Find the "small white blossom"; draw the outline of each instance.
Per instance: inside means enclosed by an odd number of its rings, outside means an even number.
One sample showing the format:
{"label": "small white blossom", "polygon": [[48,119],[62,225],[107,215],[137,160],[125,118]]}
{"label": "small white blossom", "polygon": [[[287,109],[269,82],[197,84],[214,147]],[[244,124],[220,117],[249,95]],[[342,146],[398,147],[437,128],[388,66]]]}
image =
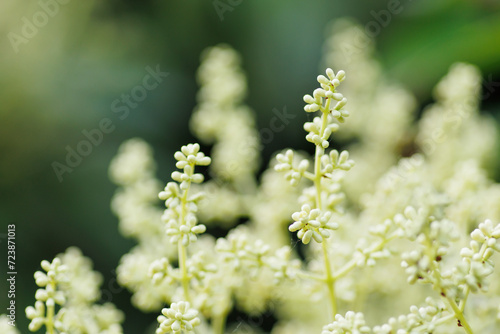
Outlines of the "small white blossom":
{"label": "small white blossom", "polygon": [[328,211],[323,213],[318,209],[312,209],[308,204],[302,205],[301,212],[296,212],[291,216],[294,221],[289,227],[289,232],[294,232],[298,231],[297,235],[299,239],[301,239],[304,244],[308,244],[312,237],[316,242],[321,243],[325,239],[330,237],[330,230],[334,230],[338,228],[338,224],[330,221],[332,213]]}
{"label": "small white blossom", "polygon": [[294,159],[294,152],[291,150],[287,150],[285,154],[278,154],[276,157],[278,164],[275,165],[274,169],[279,172],[285,172],[285,179],[290,182],[291,185],[296,186],[300,181],[309,167],[309,161],[306,159],[301,160],[297,167],[294,167],[293,161]]}
{"label": "small white blossom", "polygon": [[313,122],[306,122],[304,125],[304,130],[308,132],[306,136],[306,140],[319,146],[325,148],[329,147],[329,139],[332,133],[337,131],[339,128],[339,124],[333,123],[333,117],[327,114],[327,125],[323,133],[321,135],[322,121],[321,117],[314,117]]}
{"label": "small white blossom", "polygon": [[179,161],[175,164],[177,168],[182,169],[188,165],[193,165],[206,166],[211,163],[211,159],[204,154],[203,152],[199,152],[200,148],[199,144],[195,143],[196,144],[189,144],[181,147],[181,151],[177,151],[174,155],[175,159]]}
{"label": "small white blossom", "polygon": [[202,224],[197,224],[197,220],[196,216],[192,213],[188,213],[184,219],[184,223],[181,224],[178,219],[172,219],[168,220],[166,227],[166,234],[171,237],[170,240],[171,243],[176,243],[180,240],[184,246],[187,246],[188,244],[197,240],[197,234],[203,234],[206,230],[206,226]]}
{"label": "small white blossom", "polygon": [[255,277],[258,273],[258,269],[265,265],[265,259],[268,255],[271,248],[260,239],[252,241],[247,234],[246,230],[233,230],[224,238],[218,238],[216,245],[216,250],[221,254],[223,259],[231,264],[236,269],[241,270],[245,270]]}
{"label": "small white blossom", "polygon": [[149,268],[148,276],[152,279],[153,284],[160,284],[162,281],[167,280],[172,281],[172,273],[173,269],[169,262],[167,258],[162,258],[152,262]]}
{"label": "small white blossom", "polygon": [[26,313],[26,317],[31,321],[29,325],[29,330],[33,332],[37,331],[44,325],[45,321],[45,306],[44,302],[40,301],[36,301],[35,303],[35,307],[31,306],[28,306],[25,311]]}
{"label": "small white blossom", "polygon": [[354,334],[371,333],[371,328],[367,326],[364,317],[363,313],[356,313],[349,310],[344,317],[338,313],[335,317],[335,321],[332,323],[323,327],[322,334]]}
{"label": "small white blossom", "polygon": [[307,112],[316,112],[325,106],[325,101],[331,98],[330,108],[327,112],[331,112],[332,116],[336,118],[342,124],[349,115],[348,111],[342,109],[347,102],[347,99],[343,97],[343,95],[337,92],[336,89],[345,78],[345,72],[341,70],[335,74],[332,69],[328,68],[326,71],[327,77],[322,75],[318,76],[317,80],[321,87],[317,89],[313,92],[313,96],[309,95],[304,95],[304,101],[308,104],[303,108]]}
{"label": "small white blossom", "polygon": [[276,251],[274,256],[270,259],[269,263],[274,273],[274,276],[277,282],[280,282],[286,279],[292,279],[296,278],[297,272],[299,271],[301,264],[300,260],[296,259],[291,259],[292,249],[288,246],[284,246]]}
{"label": "small white blossom", "polygon": [[163,314],[156,319],[160,324],[159,328],[156,330],[156,334],[165,334],[170,332],[175,333],[193,333],[195,327],[200,324],[200,319],[196,316],[198,315],[198,311],[192,308],[190,308],[190,304],[188,302],[180,301],[181,302],[171,304],[170,308],[163,308],[161,312]]}

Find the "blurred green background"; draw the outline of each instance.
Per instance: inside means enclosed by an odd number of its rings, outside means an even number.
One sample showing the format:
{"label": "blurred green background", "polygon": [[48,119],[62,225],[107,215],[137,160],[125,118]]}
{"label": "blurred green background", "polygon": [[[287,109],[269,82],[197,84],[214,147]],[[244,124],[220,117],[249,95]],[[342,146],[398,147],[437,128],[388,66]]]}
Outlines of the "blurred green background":
{"label": "blurred green background", "polygon": [[[391,0],[336,1],[260,0],[175,1],[161,0],[141,0],[66,1],[30,38],[16,40],[16,48],[12,44],[12,33],[21,36],[26,17],[30,22],[48,1],[2,0],[0,4],[0,158],[0,212],[1,270],[5,273],[7,224],[17,224],[17,323],[22,334],[28,332],[23,308],[34,303],[35,286],[33,274],[42,259],[50,259],[72,245],[78,246],[104,276],[105,300],[110,300],[126,312],[125,333],[142,333],[155,320],[156,314],[143,314],[130,306],[128,293],[118,288],[114,282],[114,270],[119,260],[135,243],[119,235],[116,218],[111,214],[109,203],[115,188],[108,179],[107,168],[121,141],[140,136],[154,146],[160,180],[167,182],[174,165],[172,155],[181,145],[195,140],[189,132],[188,120],[196,102],[197,85],[195,75],[202,49],[220,43],[227,43],[241,53],[249,85],[248,103],[256,112],[259,126],[265,127],[271,117],[273,108],[284,109],[298,115],[285,130],[264,147],[263,154],[266,160],[275,151],[284,147],[308,148],[301,125],[306,118],[301,97],[315,88],[326,26],[332,19],[349,16],[357,19],[364,25],[375,19],[371,12],[386,9]],[[454,61],[467,61],[479,66],[487,82],[496,83],[483,101],[482,109],[500,119],[500,0],[425,0],[401,1],[402,12],[394,16],[375,38],[378,56],[388,76],[409,88],[418,98],[421,108],[432,101],[431,89]],[[64,174],[60,183],[51,166],[54,161],[65,163],[67,145],[74,149],[84,137],[82,131],[97,128],[102,118],[110,118],[115,127],[72,172]],[[147,66],[157,67],[170,74],[122,121],[112,109],[112,102],[142,82]],[[7,308],[6,281],[1,279],[0,314]]]}

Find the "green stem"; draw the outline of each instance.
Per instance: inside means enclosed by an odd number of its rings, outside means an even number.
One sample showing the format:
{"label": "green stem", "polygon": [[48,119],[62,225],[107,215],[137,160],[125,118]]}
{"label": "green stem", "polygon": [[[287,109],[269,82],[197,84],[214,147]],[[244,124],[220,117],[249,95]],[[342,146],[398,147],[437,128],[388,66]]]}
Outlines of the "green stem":
{"label": "green stem", "polygon": [[[332,270],[327,247],[327,243],[324,239],[322,243],[325,271],[325,278],[324,280],[328,290],[332,319],[332,321],[337,313],[337,305],[335,293],[335,281],[332,274]],[[322,178],[321,171],[321,158],[324,154],[324,148],[320,145],[316,145],[315,156],[315,165],[314,182],[316,190],[316,208],[321,210],[322,206],[321,199],[322,190],[321,179]],[[320,132],[320,136],[322,137],[328,125],[328,118],[330,99],[327,100],[325,107],[321,108],[322,116],[322,124]]]}
{"label": "green stem", "polygon": [[55,310],[55,305],[51,305],[53,306],[47,306],[47,317],[46,324],[47,334],[54,334],[54,326],[53,321]]}
{"label": "green stem", "polygon": [[315,180],[315,175],[312,173],[305,171],[303,175],[304,175],[304,177],[314,182]]}
{"label": "green stem", "polygon": [[187,254],[186,247],[182,244],[182,240],[178,240],[178,248],[179,266],[182,275],[181,279],[185,300],[189,302],[190,301],[189,294],[189,279],[186,266]]}
{"label": "green stem", "polygon": [[[324,148],[320,145],[316,145],[315,156],[315,165],[314,182],[316,190],[316,206],[319,210],[322,207],[321,202],[321,195],[322,191],[321,182],[322,175],[321,174],[321,158],[324,154]],[[329,111],[330,99],[328,99],[325,107],[321,108],[322,116],[322,125],[320,131],[320,136],[322,137],[328,125],[328,115]]]}
{"label": "green stem", "polygon": [[318,145],[316,146],[315,159],[315,177],[314,182],[316,190],[316,207],[321,210],[321,157],[324,153],[324,149],[320,146]]}
{"label": "green stem", "polygon": [[328,254],[327,243],[323,240],[322,245],[323,253],[325,265],[325,274],[326,272],[325,282],[327,286],[329,294],[329,298],[331,306],[331,310],[333,318],[334,320],[336,313],[337,315],[337,306],[335,292],[335,281],[332,275],[331,265],[330,262]]}
{"label": "green stem", "polygon": [[472,329],[465,318],[463,313],[459,308],[455,302],[455,301],[448,297],[446,297],[446,299],[453,310],[455,317],[459,320],[460,324],[465,330],[468,334],[473,334],[473,330]]}
{"label": "green stem", "polygon": [[355,268],[357,265],[355,261],[353,260],[351,260],[348,262],[342,267],[338,270],[337,270],[335,275],[333,277],[334,280],[336,280],[341,277],[345,275]]}
{"label": "green stem", "polygon": [[227,311],[213,317],[212,321],[213,333],[216,334],[224,334],[225,332],[226,319],[227,315]]}
{"label": "green stem", "polygon": [[[187,252],[186,248],[183,244],[182,237],[178,242],[178,257],[179,267],[182,275],[181,279],[185,300],[190,303],[189,290],[189,280],[186,263],[187,259]],[[187,200],[188,192],[191,184],[189,181],[187,189],[184,190],[183,195],[181,199],[181,208],[180,225],[185,225],[185,219],[187,212]],[[194,171],[194,163],[192,166]]]}
{"label": "green stem", "polygon": [[[55,303],[53,299],[51,305],[47,305],[47,319],[45,325],[47,332],[47,334],[54,334],[54,325],[55,307]],[[55,291],[56,289],[56,284],[52,282],[50,284],[53,290]]]}

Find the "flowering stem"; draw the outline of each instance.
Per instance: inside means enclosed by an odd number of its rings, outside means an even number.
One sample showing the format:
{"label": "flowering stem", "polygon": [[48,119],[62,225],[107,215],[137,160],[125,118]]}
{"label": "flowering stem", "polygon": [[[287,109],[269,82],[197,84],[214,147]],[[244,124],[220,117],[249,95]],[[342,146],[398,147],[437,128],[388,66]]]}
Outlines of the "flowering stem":
{"label": "flowering stem", "polygon": [[227,311],[224,311],[224,312],[213,317],[212,321],[213,333],[216,334],[224,334],[225,332],[226,319],[227,315]]}
{"label": "flowering stem", "polygon": [[327,286],[329,294],[329,297],[331,305],[331,310],[334,320],[336,313],[337,315],[337,306],[335,294],[335,286],[334,288],[335,281],[332,275],[330,260],[329,261],[327,245],[326,241],[323,241],[322,244],[323,253],[325,262],[325,269],[326,275],[325,282]]}
{"label": "flowering stem", "polygon": [[[47,307],[47,318],[45,323],[46,331],[47,329],[47,334],[54,334],[54,326],[55,306],[55,302],[53,299],[49,299],[46,303]],[[52,281],[49,283],[53,291],[56,291],[56,285],[54,281]]]}
{"label": "flowering stem", "polygon": [[182,244],[182,240],[179,240],[178,243],[179,269],[180,268],[182,274],[181,281],[183,288],[184,296],[186,301],[190,302],[189,293],[189,279],[187,273],[187,269],[186,264],[187,254],[186,247]]}
{"label": "flowering stem", "polygon": [[47,333],[48,334],[54,334],[54,325],[53,321],[55,310],[55,305],[52,303],[51,305],[47,305],[47,319],[45,325],[46,325]]}
{"label": "flowering stem", "polygon": [[321,156],[324,154],[324,150],[320,145],[316,146],[315,159],[315,177],[314,182],[316,190],[316,207],[321,210],[321,169],[320,171],[321,165]]}
{"label": "flowering stem", "polygon": [[[182,275],[181,279],[181,283],[182,283],[185,300],[189,302],[190,301],[189,294],[189,280],[186,263],[187,259],[187,251],[185,246],[184,246],[182,238],[178,242],[178,256],[179,266]],[[185,223],[187,199],[188,193],[191,183],[190,181],[187,187],[184,191],[181,200],[181,210],[180,225],[184,225]],[[194,171],[194,165],[192,165],[193,169]]]}
{"label": "flowering stem", "polygon": [[473,330],[472,329],[466,320],[463,314],[463,313],[456,304],[454,300],[448,297],[446,297],[446,299],[453,310],[454,313],[456,318],[458,319],[459,323],[465,330],[468,334],[473,334]]}
{"label": "flowering stem", "polygon": [[352,260],[348,262],[342,267],[337,271],[333,278],[336,280],[341,277],[345,275],[355,268],[357,266],[356,261]]}
{"label": "flowering stem", "polygon": [[[323,240],[322,245],[325,269],[325,277],[324,281],[327,286],[329,294],[329,298],[331,305],[331,310],[333,318],[334,319],[337,312],[337,306],[334,285],[335,281],[332,274],[331,264],[329,258],[327,244],[325,240]],[[321,180],[322,177],[321,172],[321,158],[324,154],[324,148],[320,145],[316,145],[315,156],[315,165],[314,182],[316,190],[316,207],[321,210],[322,205],[321,200],[322,191]],[[327,99],[325,107],[321,108],[322,116],[322,124],[320,132],[320,136],[322,136],[328,125],[328,118],[330,99]]]}
{"label": "flowering stem", "polygon": [[309,172],[305,171],[303,175],[308,179],[314,182],[315,181],[315,177],[314,174]]}

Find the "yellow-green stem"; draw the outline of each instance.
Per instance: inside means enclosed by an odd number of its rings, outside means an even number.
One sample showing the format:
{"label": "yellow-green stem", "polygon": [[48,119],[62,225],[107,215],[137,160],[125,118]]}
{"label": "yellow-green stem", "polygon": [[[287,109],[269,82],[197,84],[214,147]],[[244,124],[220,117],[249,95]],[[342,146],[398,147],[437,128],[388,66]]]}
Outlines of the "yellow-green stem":
{"label": "yellow-green stem", "polygon": [[331,306],[331,313],[333,317],[332,321],[337,313],[337,305],[335,293],[335,281],[333,278],[332,273],[331,266],[328,253],[327,244],[325,240],[322,244],[323,253],[325,265],[325,282],[327,286],[329,294],[329,298]]}
{"label": "yellow-green stem", "polygon": [[473,330],[472,329],[465,318],[463,313],[459,308],[453,299],[446,297],[446,299],[453,310],[455,317],[459,320],[460,324],[468,334],[473,334]]}
{"label": "yellow-green stem", "polygon": [[[51,305],[47,305],[47,319],[45,325],[47,332],[47,334],[54,334],[54,324],[55,308],[55,304],[53,300],[52,301]],[[52,283],[50,283],[53,290],[55,291],[56,289],[56,284]]]}
{"label": "yellow-green stem", "polygon": [[[181,281],[184,293],[184,297],[186,301],[190,302],[189,291],[189,279],[186,266],[187,258],[187,251],[185,246],[184,246],[182,238],[178,242],[178,255],[179,267],[181,271]],[[181,208],[180,225],[185,225],[185,219],[187,212],[187,200],[188,192],[191,184],[189,181],[187,189],[184,190],[183,195],[181,199]],[[192,166],[194,170],[194,165],[192,165]]]}
{"label": "yellow-green stem", "polygon": [[[332,321],[337,313],[337,304],[335,294],[335,286],[334,288],[335,281],[333,277],[331,265],[326,241],[324,240],[322,243],[325,271],[325,276],[324,280],[328,290],[329,299],[331,307]],[[321,210],[322,206],[322,201],[321,196],[322,192],[321,179],[322,178],[321,171],[321,158],[324,153],[324,148],[320,145],[316,145],[315,156],[315,165],[314,182],[316,190],[316,207]],[[325,107],[321,108],[322,116],[322,124],[320,132],[320,136],[322,137],[328,125],[328,118],[330,99],[327,99]]]}
{"label": "yellow-green stem", "polygon": [[316,205],[318,209],[321,209],[321,161],[321,157],[324,153],[324,149],[318,145],[317,147],[316,145],[315,162],[315,177],[314,182],[316,190]]}
{"label": "yellow-green stem", "polygon": [[189,293],[189,279],[187,271],[186,263],[187,259],[187,254],[186,247],[182,244],[182,240],[179,240],[178,245],[179,266],[182,275],[181,280],[182,285],[185,299],[186,301],[190,302]]}
{"label": "yellow-green stem", "polygon": [[212,322],[213,333],[216,334],[224,334],[225,332],[225,328],[226,322],[227,312],[224,312],[224,313],[217,315],[213,317]]}

